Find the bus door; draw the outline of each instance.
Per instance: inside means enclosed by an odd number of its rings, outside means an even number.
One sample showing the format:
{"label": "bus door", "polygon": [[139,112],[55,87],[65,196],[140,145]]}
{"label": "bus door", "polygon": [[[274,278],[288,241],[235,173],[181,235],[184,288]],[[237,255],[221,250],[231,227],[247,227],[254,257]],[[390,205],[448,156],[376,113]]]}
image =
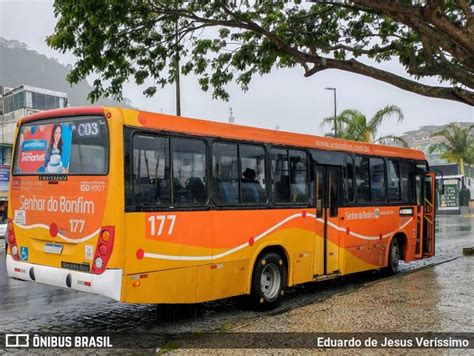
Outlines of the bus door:
{"label": "bus door", "polygon": [[340,202],[342,201],[342,167],[315,165],[315,183],[316,221],[316,234],[323,238],[323,256],[322,260],[315,259],[315,271],[321,271],[325,274],[337,273],[339,270],[339,220],[338,218]]}
{"label": "bus door", "polygon": [[416,236],[415,253],[415,257],[419,258],[423,258],[423,249],[424,223],[424,215],[423,192],[423,177],[424,173],[420,173],[415,169],[414,173],[415,185],[414,187],[415,189],[414,193],[416,201],[416,209],[414,215],[416,219]]}
{"label": "bus door", "polygon": [[434,172],[426,172],[424,179],[424,192],[423,215],[423,228],[422,251],[423,256],[433,256],[435,252],[435,222],[436,200],[436,193],[435,189],[436,185],[436,177]]}

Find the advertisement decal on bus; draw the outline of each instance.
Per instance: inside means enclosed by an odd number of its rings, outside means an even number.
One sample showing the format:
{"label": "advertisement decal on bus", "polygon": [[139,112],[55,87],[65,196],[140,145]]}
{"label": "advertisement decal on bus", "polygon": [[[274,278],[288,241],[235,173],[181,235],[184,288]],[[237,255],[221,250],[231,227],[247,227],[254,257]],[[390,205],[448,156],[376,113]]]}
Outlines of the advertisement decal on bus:
{"label": "advertisement decal on bus", "polygon": [[25,124],[20,128],[14,167],[14,174],[21,187],[21,193],[12,195],[13,220],[16,225],[24,229],[40,229],[42,234],[56,236],[65,241],[78,243],[90,239],[100,231],[104,214],[108,182],[107,175],[100,175],[107,172],[108,148],[106,123],[102,118],[84,117],[37,123]]}

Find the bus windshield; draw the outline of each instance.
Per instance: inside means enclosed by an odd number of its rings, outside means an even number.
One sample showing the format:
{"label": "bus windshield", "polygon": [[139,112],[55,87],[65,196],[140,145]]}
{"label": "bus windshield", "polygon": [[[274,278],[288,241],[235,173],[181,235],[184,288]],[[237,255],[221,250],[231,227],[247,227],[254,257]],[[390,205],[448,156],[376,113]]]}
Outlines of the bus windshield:
{"label": "bus windshield", "polygon": [[67,174],[74,175],[104,175],[108,173],[108,133],[107,124],[104,118],[100,116],[83,116],[79,117],[52,119],[27,123],[21,126],[17,140],[13,171],[14,175]]}

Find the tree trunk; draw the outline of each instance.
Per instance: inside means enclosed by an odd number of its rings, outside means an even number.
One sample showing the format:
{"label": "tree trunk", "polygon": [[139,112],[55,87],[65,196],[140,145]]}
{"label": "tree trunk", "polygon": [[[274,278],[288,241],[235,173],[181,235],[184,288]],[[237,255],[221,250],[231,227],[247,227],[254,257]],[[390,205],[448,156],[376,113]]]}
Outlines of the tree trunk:
{"label": "tree trunk", "polygon": [[373,143],[373,136],[371,132],[370,131],[366,131],[366,132],[363,139],[365,141],[363,142],[369,143]]}

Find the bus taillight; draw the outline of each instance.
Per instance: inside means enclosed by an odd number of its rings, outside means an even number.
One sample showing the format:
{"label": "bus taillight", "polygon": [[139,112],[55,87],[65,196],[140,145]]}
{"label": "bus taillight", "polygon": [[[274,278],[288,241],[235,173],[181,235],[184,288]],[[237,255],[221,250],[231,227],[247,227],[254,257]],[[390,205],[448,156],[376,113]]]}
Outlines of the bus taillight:
{"label": "bus taillight", "polygon": [[99,237],[96,248],[91,271],[96,274],[100,274],[104,272],[111,255],[113,247],[114,237],[114,227],[112,226],[102,227],[100,232]]}
{"label": "bus taillight", "polygon": [[19,253],[16,241],[16,239],[13,226],[13,222],[10,218],[7,226],[8,244],[9,244],[12,257],[15,261],[19,261]]}
{"label": "bus taillight", "polygon": [[9,219],[7,226],[7,231],[9,232],[13,232],[13,223],[11,219]]}

